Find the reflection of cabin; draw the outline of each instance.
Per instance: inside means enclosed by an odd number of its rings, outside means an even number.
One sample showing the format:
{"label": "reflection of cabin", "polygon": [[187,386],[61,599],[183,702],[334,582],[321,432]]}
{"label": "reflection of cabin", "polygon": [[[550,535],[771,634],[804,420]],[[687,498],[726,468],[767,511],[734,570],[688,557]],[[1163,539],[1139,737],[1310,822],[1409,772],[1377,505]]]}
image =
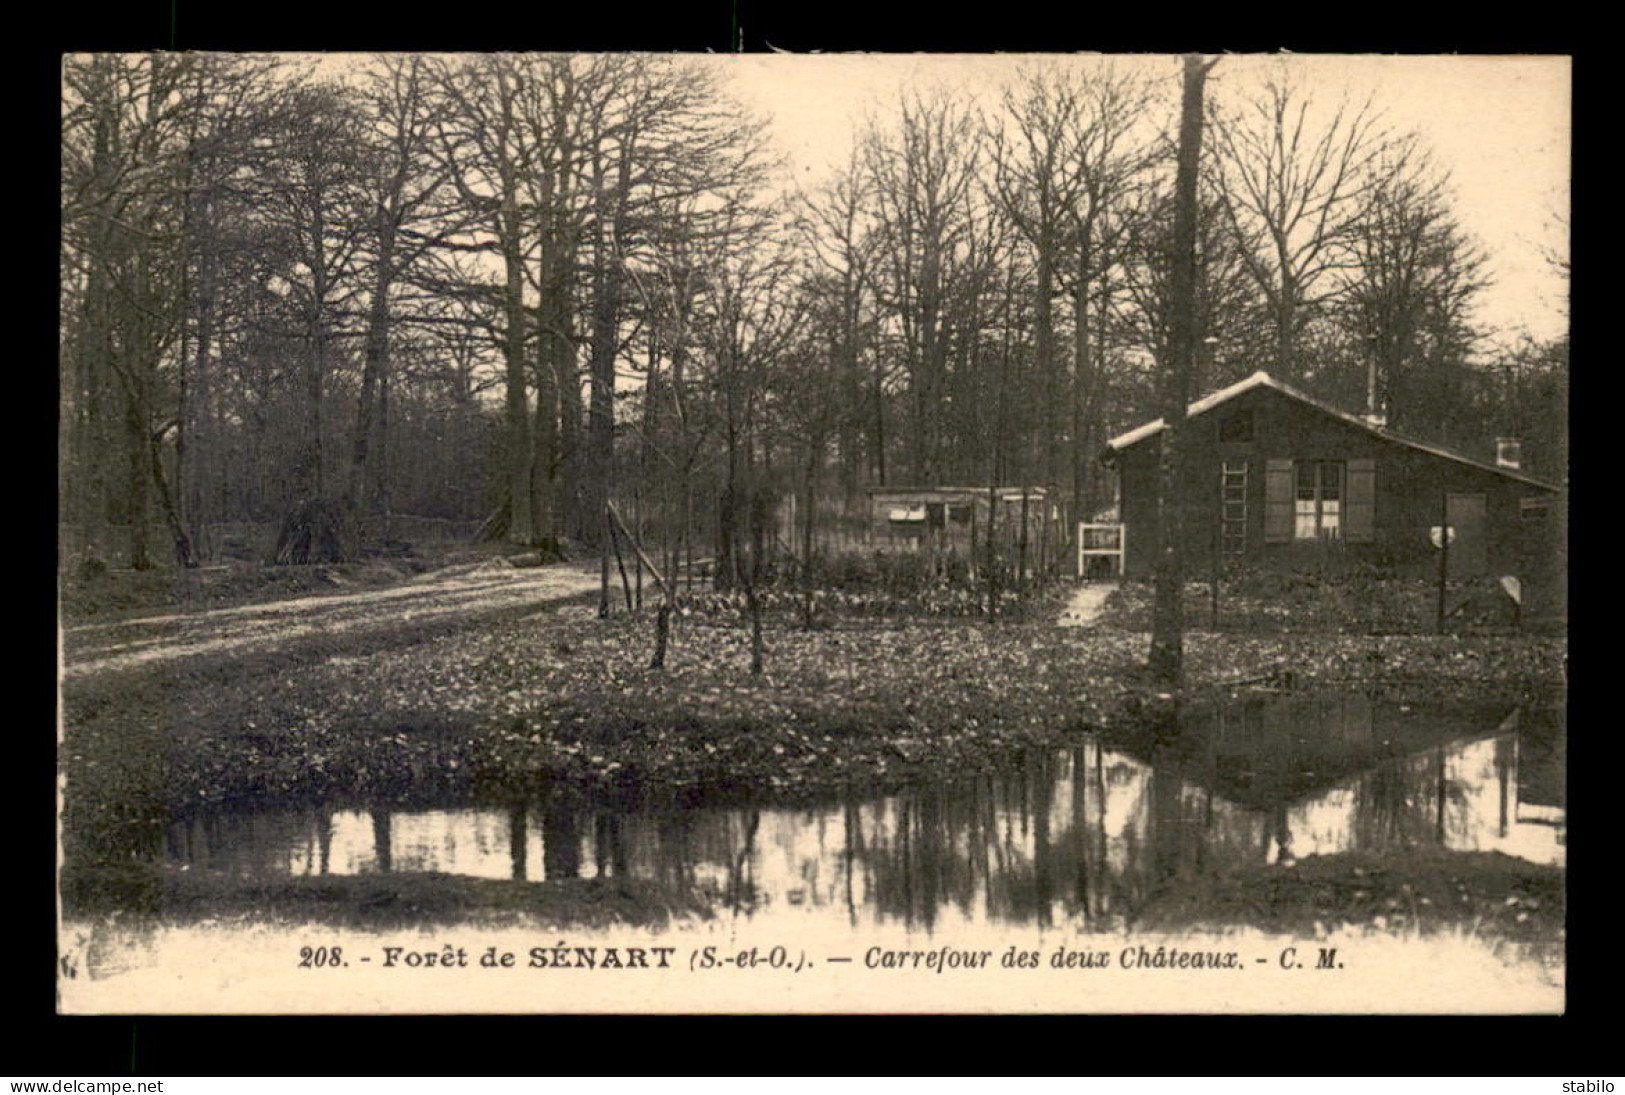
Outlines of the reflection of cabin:
{"label": "reflection of cabin", "polygon": [[1025,513],[1029,557],[1035,566],[1041,555],[1053,554],[1060,544],[1061,528],[1060,514],[1044,487],[1001,487],[991,490],[985,487],[875,487],[869,489],[870,506],[869,529],[871,542],[877,550],[928,551],[971,557],[973,544],[977,552],[985,551],[989,513],[994,514],[994,539],[1003,549],[1018,550]]}
{"label": "reflection of cabin", "polygon": [[[1201,566],[1221,552],[1223,561],[1314,569],[1339,561],[1365,561],[1415,576],[1436,573],[1439,554],[1430,542],[1434,528],[1447,523],[1454,531],[1447,565],[1453,578],[1538,574],[1555,551],[1560,522],[1551,519],[1562,488],[1519,470],[1516,443],[1503,444],[1493,463],[1390,432],[1377,419],[1344,413],[1260,372],[1191,404],[1183,444],[1187,457],[1183,496],[1186,558]],[[1157,537],[1157,481],[1162,419],[1158,419],[1112,439],[1103,458],[1117,470],[1126,542],[1125,573],[1141,576],[1152,571]]]}

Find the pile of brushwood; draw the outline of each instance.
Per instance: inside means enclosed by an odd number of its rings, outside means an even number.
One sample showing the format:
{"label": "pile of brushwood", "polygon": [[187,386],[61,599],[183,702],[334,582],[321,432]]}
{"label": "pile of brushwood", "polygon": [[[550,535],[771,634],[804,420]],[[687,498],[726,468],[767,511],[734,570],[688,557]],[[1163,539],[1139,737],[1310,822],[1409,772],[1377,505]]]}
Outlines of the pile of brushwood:
{"label": "pile of brushwood", "polygon": [[276,565],[300,565],[351,562],[360,556],[361,539],[354,520],[345,506],[333,500],[316,498],[302,500],[294,504],[285,515],[270,559]]}

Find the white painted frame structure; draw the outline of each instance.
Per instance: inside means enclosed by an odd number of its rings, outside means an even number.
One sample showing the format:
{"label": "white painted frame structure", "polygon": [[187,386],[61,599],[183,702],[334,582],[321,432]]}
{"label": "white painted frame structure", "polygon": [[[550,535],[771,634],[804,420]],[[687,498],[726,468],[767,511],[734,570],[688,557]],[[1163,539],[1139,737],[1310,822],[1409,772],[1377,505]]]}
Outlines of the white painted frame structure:
{"label": "white painted frame structure", "polygon": [[[1077,527],[1078,537],[1077,578],[1084,579],[1087,574],[1087,558],[1093,556],[1116,557],[1115,576],[1121,577],[1123,573],[1126,544],[1126,525],[1122,523],[1086,523],[1080,522]],[[1115,547],[1103,548],[1089,546],[1089,532],[1107,531],[1115,533]]]}

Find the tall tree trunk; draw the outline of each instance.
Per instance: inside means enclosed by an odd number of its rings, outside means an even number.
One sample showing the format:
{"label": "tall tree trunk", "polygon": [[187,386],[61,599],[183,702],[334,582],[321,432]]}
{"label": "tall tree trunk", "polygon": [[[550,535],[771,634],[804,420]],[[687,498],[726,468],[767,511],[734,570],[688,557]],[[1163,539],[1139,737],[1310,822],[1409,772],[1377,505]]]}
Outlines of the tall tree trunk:
{"label": "tall tree trunk", "polygon": [[801,573],[804,596],[804,623],[810,627],[813,621],[813,592],[814,588],[813,557],[816,519],[818,458],[822,448],[822,438],[815,436],[810,440],[804,478],[804,505],[805,511],[803,519]]}
{"label": "tall tree trunk", "polygon": [[726,472],[723,493],[718,513],[718,532],[716,556],[714,567],[714,587],[720,591],[727,591],[734,587],[738,574],[737,561],[738,521],[740,482],[740,448],[731,392],[728,401],[726,452]]}
{"label": "tall tree trunk", "polygon": [[1203,87],[1211,64],[1193,55],[1185,57],[1177,175],[1171,294],[1172,311],[1169,357],[1163,368],[1164,427],[1160,437],[1158,509],[1159,540],[1153,606],[1153,629],[1148,666],[1156,680],[1177,693],[1183,682],[1183,622],[1182,491],[1184,481],[1181,449],[1197,340],[1196,273],[1197,179],[1202,131]]}
{"label": "tall tree trunk", "polygon": [[[571,326],[572,269],[575,261],[573,241],[564,225],[564,208],[568,201],[567,188],[561,185],[559,162],[568,163],[573,145],[566,139],[556,161],[547,161],[542,168],[540,204],[545,231],[538,262],[538,282],[540,287],[536,407],[532,443],[532,521],[537,538],[561,535],[560,460],[559,414],[561,385],[574,375],[575,365]],[[569,130],[561,107],[554,114],[555,132],[563,135]],[[568,60],[560,69],[568,75]]]}
{"label": "tall tree trunk", "polygon": [[527,371],[525,359],[526,323],[523,293],[523,253],[520,240],[521,227],[516,199],[511,192],[504,194],[502,217],[502,248],[505,267],[504,307],[506,330],[503,346],[506,384],[505,421],[507,436],[507,498],[509,509],[507,540],[511,543],[528,546],[535,541],[531,485],[532,464]]}
{"label": "tall tree trunk", "polygon": [[129,562],[134,570],[152,569],[147,525],[151,452],[148,442],[149,426],[143,398],[136,386],[136,379],[132,377],[126,391],[125,412],[127,472],[126,485],[126,501],[129,524]]}
{"label": "tall tree trunk", "polygon": [[1064,541],[1076,548],[1074,541],[1077,523],[1090,520],[1089,475],[1091,433],[1088,426],[1093,395],[1092,384],[1093,365],[1089,337],[1089,268],[1088,247],[1080,248],[1079,268],[1073,288],[1074,342],[1072,417],[1072,458],[1070,518]]}
{"label": "tall tree trunk", "polygon": [[843,327],[840,353],[842,393],[842,410],[839,422],[839,470],[844,512],[850,511],[858,495],[861,472],[865,462],[862,451],[864,432],[861,425],[861,408],[864,400],[863,383],[857,346],[857,327],[856,308],[851,301],[855,291],[848,275],[843,287]]}
{"label": "tall tree trunk", "polygon": [[381,363],[378,380],[377,420],[376,427],[376,452],[371,462],[375,467],[378,511],[383,516],[385,536],[389,534],[389,522],[394,512],[391,470],[390,424],[392,380],[392,368],[387,352]]}
{"label": "tall tree trunk", "polygon": [[[601,511],[614,492],[616,475],[614,454],[615,414],[614,407],[615,361],[619,347],[622,285],[621,257],[618,252],[623,229],[622,214],[629,191],[635,133],[625,138],[625,146],[620,149],[614,189],[608,196],[608,207],[601,210],[593,225],[593,279],[589,363],[590,395],[587,438],[590,461],[588,488],[593,509]],[[595,193],[604,194],[601,175],[596,180]]]}
{"label": "tall tree trunk", "polygon": [[1064,417],[1065,400],[1062,394],[1057,357],[1054,350],[1054,245],[1045,231],[1039,238],[1036,258],[1034,343],[1036,360],[1034,364],[1039,380],[1044,406],[1043,415],[1045,442],[1043,446],[1043,474],[1048,485],[1055,488],[1060,482],[1061,437],[1065,434]]}
{"label": "tall tree trunk", "polygon": [[1275,353],[1275,363],[1276,375],[1290,383],[1298,381],[1295,356],[1295,325],[1296,319],[1293,293],[1297,290],[1283,281],[1280,298],[1276,308]]}
{"label": "tall tree trunk", "polygon": [[174,543],[176,561],[184,568],[196,568],[199,564],[195,543],[185,523],[163,471],[161,435],[149,432],[150,464],[157,495]]}
{"label": "tall tree trunk", "polygon": [[[559,535],[557,524],[558,508],[557,490],[558,424],[559,408],[556,361],[543,358],[536,374],[536,406],[534,412],[532,436],[532,520],[534,533],[538,540]],[[544,337],[544,345],[554,341]]]}
{"label": "tall tree trunk", "polygon": [[117,421],[116,394],[112,387],[112,338],[108,276],[98,263],[93,263],[87,275],[83,320],[76,355],[78,369],[76,427],[73,445],[74,468],[66,483],[74,502],[73,510],[83,538],[85,559],[100,559],[106,550],[106,523],[108,499],[108,474],[117,439],[109,425]]}
{"label": "tall tree trunk", "polygon": [[885,486],[887,481],[884,384],[879,362],[874,369],[872,389],[873,431],[872,449],[874,464],[875,481],[878,486]]}
{"label": "tall tree trunk", "polygon": [[352,440],[350,468],[345,491],[346,507],[367,526],[367,520],[378,509],[379,499],[377,476],[369,467],[376,427],[376,406],[381,375],[386,366],[390,328],[389,297],[391,290],[394,237],[393,228],[380,217],[380,251],[369,309],[363,354],[363,373]]}
{"label": "tall tree trunk", "polygon": [[318,214],[310,225],[312,254],[312,292],[311,310],[308,322],[310,343],[306,357],[305,393],[307,422],[306,457],[301,484],[303,496],[308,499],[319,500],[325,497],[324,450],[322,434],[323,416],[322,412],[326,363],[326,327],[324,311],[328,298],[328,286],[325,266],[326,226]]}
{"label": "tall tree trunk", "polygon": [[214,351],[216,312],[216,265],[205,204],[200,220],[204,237],[198,260],[196,337],[193,348],[190,390],[182,399],[181,415],[184,443],[178,442],[177,449],[185,454],[178,472],[181,510],[193,541],[201,541],[205,514],[206,480],[213,470],[213,392],[212,355]]}
{"label": "tall tree trunk", "polygon": [[583,481],[582,426],[584,409],[579,375],[572,360],[567,371],[558,376],[559,414],[558,454],[559,466],[559,496],[562,506],[562,516],[571,536],[586,543],[592,541],[586,530],[588,522]]}
{"label": "tall tree trunk", "polygon": [[613,492],[615,475],[614,458],[614,407],[615,361],[619,332],[619,307],[615,297],[618,293],[617,279],[608,267],[615,263],[611,257],[601,254],[600,260],[604,265],[595,279],[589,370],[590,392],[587,429],[587,442],[590,465],[586,488],[591,509],[601,511]]}

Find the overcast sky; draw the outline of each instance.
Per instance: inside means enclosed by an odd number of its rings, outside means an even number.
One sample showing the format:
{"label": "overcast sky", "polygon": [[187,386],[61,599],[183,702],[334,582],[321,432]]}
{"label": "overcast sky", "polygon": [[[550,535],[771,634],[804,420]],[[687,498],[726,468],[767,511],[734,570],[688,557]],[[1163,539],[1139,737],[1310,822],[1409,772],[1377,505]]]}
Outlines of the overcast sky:
{"label": "overcast sky", "polygon": [[[1372,102],[1395,128],[1418,130],[1451,174],[1460,221],[1487,251],[1493,285],[1484,295],[1479,320],[1508,333],[1522,328],[1541,338],[1555,337],[1565,329],[1564,286],[1543,257],[1548,250],[1566,251],[1565,233],[1556,217],[1568,218],[1570,146],[1570,66],[1567,58],[1537,57],[1297,56],[1288,58],[1227,56],[1212,73],[1210,94],[1221,100],[1254,88],[1266,69],[1286,64],[1332,103],[1345,94]],[[953,87],[994,103],[1000,86],[1033,57],[1020,55],[750,55],[717,56],[737,96],[773,116],[775,137],[801,179],[815,179],[844,158],[867,110],[886,117],[905,88]],[[1168,78],[1171,127],[1180,63],[1174,57],[1118,57],[1114,62]],[[1099,58],[1079,56],[1078,65],[1100,64]]]}

